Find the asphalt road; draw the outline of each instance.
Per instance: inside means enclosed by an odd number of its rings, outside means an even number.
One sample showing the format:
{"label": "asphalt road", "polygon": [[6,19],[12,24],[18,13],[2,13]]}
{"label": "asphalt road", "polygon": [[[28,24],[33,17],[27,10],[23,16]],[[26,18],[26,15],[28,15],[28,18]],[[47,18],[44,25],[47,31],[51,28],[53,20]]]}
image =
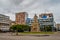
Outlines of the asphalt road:
{"label": "asphalt road", "polygon": [[60,32],[56,32],[55,34],[48,36],[14,36],[10,34],[12,33],[0,33],[0,40],[60,40]]}

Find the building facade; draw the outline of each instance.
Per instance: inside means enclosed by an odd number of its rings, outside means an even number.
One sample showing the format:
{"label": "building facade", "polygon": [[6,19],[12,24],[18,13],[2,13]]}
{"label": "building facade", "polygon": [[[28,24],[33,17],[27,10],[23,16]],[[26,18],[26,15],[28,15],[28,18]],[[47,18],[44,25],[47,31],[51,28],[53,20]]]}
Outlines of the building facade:
{"label": "building facade", "polygon": [[[55,27],[54,26],[54,18],[52,13],[43,13],[39,15],[39,20],[40,28],[51,27],[52,27],[52,31],[54,31]],[[43,30],[44,30],[44,29],[43,28]]]}
{"label": "building facade", "polygon": [[27,18],[26,20],[26,24],[30,26],[32,26],[33,18]]}
{"label": "building facade", "polygon": [[57,30],[60,31],[60,24],[56,24]]}
{"label": "building facade", "polygon": [[10,16],[7,16],[0,14],[0,30],[3,31],[9,31],[10,26],[11,22],[10,18],[8,17]]}
{"label": "building facade", "polygon": [[16,24],[15,21],[11,21],[11,26]]}
{"label": "building facade", "polygon": [[19,12],[21,13],[16,13],[16,21],[15,19],[16,24],[21,24],[25,25],[26,23],[26,19],[28,18],[28,14],[25,12]]}

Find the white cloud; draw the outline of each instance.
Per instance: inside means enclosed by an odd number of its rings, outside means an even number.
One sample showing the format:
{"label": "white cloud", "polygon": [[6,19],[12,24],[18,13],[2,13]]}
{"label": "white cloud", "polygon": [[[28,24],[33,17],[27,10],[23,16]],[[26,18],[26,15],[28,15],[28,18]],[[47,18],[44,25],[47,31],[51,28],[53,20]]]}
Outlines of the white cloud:
{"label": "white cloud", "polygon": [[0,13],[3,14],[10,16],[11,19],[14,20],[15,20],[15,16],[14,16],[16,12],[24,11],[28,12],[29,16],[29,17],[33,17],[33,16],[36,12],[37,15],[42,13],[43,12],[47,11],[47,10],[53,13],[54,15],[55,20],[57,23],[60,22],[59,20],[60,20],[60,19],[59,19],[60,15],[57,15],[60,13],[59,9],[60,11],[60,1],[59,3],[60,0],[0,0]]}

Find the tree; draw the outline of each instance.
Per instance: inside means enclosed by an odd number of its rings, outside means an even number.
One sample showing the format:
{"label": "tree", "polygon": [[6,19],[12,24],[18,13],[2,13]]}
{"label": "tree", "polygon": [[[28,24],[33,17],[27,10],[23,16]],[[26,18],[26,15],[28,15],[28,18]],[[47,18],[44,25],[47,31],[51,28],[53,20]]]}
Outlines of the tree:
{"label": "tree", "polygon": [[19,25],[13,25],[9,28],[11,29],[12,29],[12,30],[17,32],[17,36],[19,31],[20,32],[29,31],[29,26],[27,25],[21,25],[17,24]]}
{"label": "tree", "polygon": [[11,31],[16,31],[16,35],[18,35],[18,32],[22,32],[27,31],[29,30],[29,26],[27,25],[13,25],[9,28],[13,30]]}
{"label": "tree", "polygon": [[45,26],[45,31],[52,31],[52,27],[50,26]]}

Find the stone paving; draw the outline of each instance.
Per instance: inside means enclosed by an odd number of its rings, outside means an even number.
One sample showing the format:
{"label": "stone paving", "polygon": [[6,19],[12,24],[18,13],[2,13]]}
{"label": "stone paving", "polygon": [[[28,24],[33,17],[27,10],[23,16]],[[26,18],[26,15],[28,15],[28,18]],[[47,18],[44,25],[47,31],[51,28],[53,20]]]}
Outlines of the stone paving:
{"label": "stone paving", "polygon": [[60,32],[56,32],[58,33],[48,36],[12,36],[11,33],[0,33],[0,40],[60,40]]}

